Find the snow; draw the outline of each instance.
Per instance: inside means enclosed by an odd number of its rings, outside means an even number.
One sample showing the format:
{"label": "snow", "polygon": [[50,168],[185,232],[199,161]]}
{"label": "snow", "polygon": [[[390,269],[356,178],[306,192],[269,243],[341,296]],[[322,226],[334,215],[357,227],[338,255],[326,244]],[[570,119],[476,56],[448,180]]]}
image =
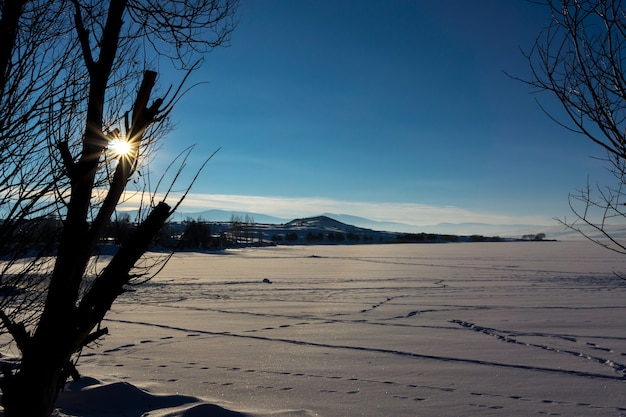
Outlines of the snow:
{"label": "snow", "polygon": [[156,279],[122,296],[104,323],[112,333],[96,346],[84,351],[78,366],[84,380],[69,383],[58,402],[57,416],[105,417],[112,416],[148,417],[385,416],[626,416],[626,333],[624,329],[626,282],[613,273],[626,274],[624,257],[586,242],[531,242],[277,247],[230,250],[220,254],[178,253]]}

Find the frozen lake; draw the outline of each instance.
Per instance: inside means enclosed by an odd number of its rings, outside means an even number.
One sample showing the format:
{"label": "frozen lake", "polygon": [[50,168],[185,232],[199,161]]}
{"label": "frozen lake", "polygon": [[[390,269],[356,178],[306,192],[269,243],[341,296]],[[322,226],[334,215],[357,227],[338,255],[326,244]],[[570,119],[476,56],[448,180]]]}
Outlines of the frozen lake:
{"label": "frozen lake", "polygon": [[[222,254],[178,253],[157,278],[133,292],[123,295],[105,323],[111,332],[97,348],[84,350],[78,370],[108,385],[123,380],[150,392],[192,396],[240,413],[230,414],[187,404],[176,408],[145,406],[134,413],[127,404],[106,403],[111,415],[148,416],[365,416],[369,417],[392,416],[626,416],[626,282],[613,274],[626,272],[626,258],[587,242],[540,242],[281,247],[234,250]],[[64,415],[108,415],[87,400],[78,412],[79,395],[69,392],[61,400]]]}

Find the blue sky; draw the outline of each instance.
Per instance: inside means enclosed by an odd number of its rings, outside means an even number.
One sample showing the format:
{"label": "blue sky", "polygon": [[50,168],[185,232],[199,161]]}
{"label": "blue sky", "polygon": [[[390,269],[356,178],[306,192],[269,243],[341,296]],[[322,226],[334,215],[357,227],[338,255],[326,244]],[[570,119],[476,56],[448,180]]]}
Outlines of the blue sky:
{"label": "blue sky", "polygon": [[546,9],[524,0],[377,0],[242,0],[230,47],[213,51],[191,82],[209,81],[187,93],[171,115],[177,127],[163,142],[161,151],[151,168],[157,174],[186,144],[196,144],[188,173],[219,146],[221,150],[207,166],[180,211],[195,212],[214,208],[258,212],[288,219],[330,212],[419,225],[465,222],[555,224],[554,218],[570,216],[567,195],[586,184],[587,180],[604,182],[608,177],[601,163],[590,156],[603,156],[599,148],[556,125],[541,110],[535,101],[538,97],[549,109],[554,105],[549,96],[533,94],[527,86],[506,76],[505,71],[524,78],[530,72],[520,49],[528,50],[549,17]]}

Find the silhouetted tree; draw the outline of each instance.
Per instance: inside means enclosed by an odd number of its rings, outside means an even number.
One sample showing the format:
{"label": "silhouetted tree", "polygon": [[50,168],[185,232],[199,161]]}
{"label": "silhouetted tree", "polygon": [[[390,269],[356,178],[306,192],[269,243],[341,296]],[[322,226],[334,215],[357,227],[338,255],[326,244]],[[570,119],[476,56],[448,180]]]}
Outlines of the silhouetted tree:
{"label": "silhouetted tree", "polygon": [[233,213],[231,216],[229,229],[230,239],[234,244],[240,243],[244,234],[244,221],[242,217]]}
{"label": "silhouetted tree", "polygon": [[127,213],[121,213],[116,216],[115,220],[110,223],[109,232],[105,231],[105,237],[109,237],[113,239],[117,244],[123,244],[130,235],[132,231],[133,226],[130,220],[130,215]]}
{"label": "silhouetted tree", "polygon": [[[626,254],[626,246],[612,235],[610,227],[612,221],[624,218],[623,188],[626,183],[626,62],[623,57],[626,53],[626,9],[621,0],[541,0],[551,18],[550,23],[541,33],[527,56],[531,70],[531,79],[522,80],[541,92],[545,92],[556,99],[566,116],[561,119],[545,110],[558,123],[570,131],[577,133],[598,145],[607,155],[605,159],[615,178],[615,185],[593,187],[589,185],[570,196],[569,202],[576,219],[572,221],[562,220],[563,224],[611,250]],[[590,234],[589,230],[599,232],[604,239],[600,240]]]}
{"label": "silhouetted tree", "polygon": [[[170,63],[187,74],[198,66],[204,53],[226,41],[233,27],[234,0],[171,0],[160,2],[152,0],[3,0],[0,4],[0,216],[0,246],[5,247],[16,235],[16,231],[33,222],[62,218],[61,227],[45,238],[56,253],[53,263],[42,257],[43,253],[25,239],[15,241],[1,266],[3,296],[0,302],[0,323],[13,340],[20,357],[16,368],[4,367],[0,384],[5,417],[47,417],[52,413],[56,397],[69,375],[77,376],[74,364],[80,350],[108,332],[99,325],[117,297],[136,279],[147,279],[147,271],[135,266],[174,209],[159,199],[147,183],[138,187],[141,194],[154,201],[148,208],[143,204],[139,224],[103,269],[92,258],[129,181],[140,181],[139,172],[155,141],[168,130],[167,117],[180,95],[180,88],[173,88],[162,94],[157,94],[157,74],[153,69]],[[18,257],[37,250],[17,271],[7,272],[18,265]],[[129,147],[127,154],[116,153],[113,143],[124,141]]]}
{"label": "silhouetted tree", "polygon": [[474,242],[483,242],[487,239],[482,235],[479,235],[475,234],[470,236],[470,240]]}
{"label": "silhouetted tree", "polygon": [[314,233],[310,231],[309,231],[306,236],[305,239],[310,242],[316,242],[323,241],[323,233],[319,232],[320,233]]}
{"label": "silhouetted tree", "polygon": [[211,229],[208,223],[199,219],[198,220],[188,219],[186,222],[185,230],[181,239],[181,248],[209,248],[211,244]]}
{"label": "silhouetted tree", "polygon": [[298,240],[298,235],[294,232],[290,232],[285,235],[285,240],[288,242],[292,243]]}
{"label": "silhouetted tree", "polygon": [[458,235],[440,235],[440,239],[443,241],[448,242],[458,242],[460,238],[459,237]]}
{"label": "silhouetted tree", "polygon": [[252,242],[253,237],[255,233],[254,232],[254,226],[255,222],[253,216],[246,214],[244,217],[242,224],[242,228],[243,236],[245,240],[246,244]]}

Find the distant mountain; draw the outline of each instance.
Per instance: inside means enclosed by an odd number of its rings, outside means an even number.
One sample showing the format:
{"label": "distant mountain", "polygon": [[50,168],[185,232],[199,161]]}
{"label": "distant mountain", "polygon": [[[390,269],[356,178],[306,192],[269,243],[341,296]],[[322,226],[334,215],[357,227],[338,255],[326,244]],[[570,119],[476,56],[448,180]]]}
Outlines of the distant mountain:
{"label": "distant mountain", "polygon": [[543,232],[545,226],[541,226],[525,224],[508,224],[504,225],[500,224],[476,223],[469,222],[461,223],[447,223],[446,222],[433,225],[421,226],[422,231],[430,233],[453,234],[473,235],[473,234],[508,237],[520,237],[524,234]]}
{"label": "distant mountain", "polygon": [[[577,231],[571,229],[559,224],[554,225],[556,226],[546,227],[540,231],[544,233],[550,238],[561,240],[580,240],[585,238]],[[622,242],[623,243],[626,239],[626,225],[605,225],[605,230],[612,238]],[[606,240],[606,237],[599,231],[592,228],[592,227],[580,224],[579,226],[585,233],[585,234],[591,238],[599,240]]]}
{"label": "distant mountain", "polygon": [[299,219],[295,219],[285,224],[285,228],[294,229],[318,230],[344,232],[371,232],[374,230],[342,222],[325,215]]}
{"label": "distant mountain", "polygon": [[[252,217],[256,223],[271,224],[285,224],[294,221],[291,219],[281,218],[264,214],[251,212],[212,209],[199,212],[181,213],[175,213],[172,218],[172,221],[183,221],[188,218],[197,219],[201,218],[206,221],[215,222],[229,222],[234,214],[243,218],[247,215]],[[376,230],[396,232],[419,232],[422,228],[420,227],[401,223],[376,221],[361,217],[344,214],[324,213],[318,217],[324,216],[336,220],[345,224]]]}
{"label": "distant mountain", "polygon": [[520,237],[525,234],[533,234],[544,232],[545,226],[532,225],[526,224],[509,224],[503,225],[499,224],[479,223],[475,222],[453,223],[444,222],[433,225],[416,226],[398,222],[388,222],[374,221],[366,218],[344,214],[324,213],[324,215],[340,221],[362,227],[393,232],[416,233],[431,233],[469,236],[474,234],[488,236],[515,237]]}
{"label": "distant mountain", "polygon": [[361,217],[344,214],[324,213],[323,215],[347,224],[351,224],[356,226],[378,230],[396,232],[422,232],[422,227],[396,222],[386,222],[376,221]]}
{"label": "distant mountain", "polygon": [[378,243],[396,241],[400,233],[374,230],[344,223],[325,215],[295,219],[284,224],[259,224],[255,225],[256,229],[262,232],[268,238],[274,240],[278,237],[278,241],[287,240],[291,237],[291,241],[295,239],[301,242],[318,243],[324,242],[329,243],[337,243],[376,242]]}
{"label": "distant mountain", "polygon": [[200,219],[211,222],[226,222],[230,221],[233,215],[243,218],[249,216],[253,218],[255,223],[274,224],[282,224],[288,222],[289,220],[259,213],[238,211],[231,211],[214,209],[199,212],[187,213],[175,213],[171,220],[174,221],[182,221],[191,218],[196,220]]}
{"label": "distant mountain", "polygon": [[[557,238],[578,239],[580,235],[559,225],[555,222],[554,226],[547,226],[524,224],[496,224],[467,222],[463,223],[440,223],[432,225],[417,226],[399,222],[389,222],[377,221],[353,215],[332,213],[327,212],[307,219],[318,219],[325,218],[356,227],[377,231],[404,233],[431,233],[469,236],[470,235],[496,236],[518,238],[526,234],[546,233],[548,238]],[[189,218],[213,222],[229,222],[234,215],[244,218],[248,216],[252,217],[255,223],[270,225],[284,225],[298,220],[287,219],[254,212],[213,209],[196,212],[175,213],[170,221],[183,221]],[[618,231],[619,235],[626,234],[626,229]],[[130,211],[131,218],[135,217],[136,212]],[[321,228],[331,227],[329,222]]]}

